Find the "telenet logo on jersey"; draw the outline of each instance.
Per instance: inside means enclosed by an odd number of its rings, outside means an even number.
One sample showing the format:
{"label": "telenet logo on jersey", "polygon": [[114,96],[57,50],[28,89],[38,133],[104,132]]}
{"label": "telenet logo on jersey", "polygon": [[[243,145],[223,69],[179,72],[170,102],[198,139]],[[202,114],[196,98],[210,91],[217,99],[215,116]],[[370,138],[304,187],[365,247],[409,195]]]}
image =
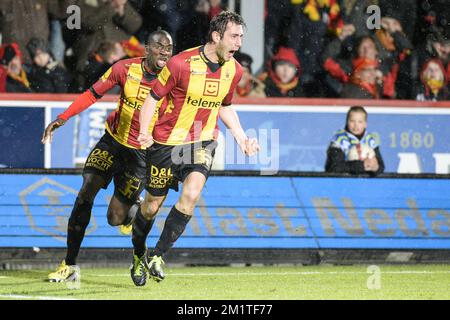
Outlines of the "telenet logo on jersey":
{"label": "telenet logo on jersey", "polygon": [[199,99],[192,98],[191,96],[188,96],[187,101],[186,99],[187,104],[191,105],[195,107],[206,109],[213,109],[218,108],[220,107],[222,102],[220,101],[208,100],[203,97],[202,97]]}

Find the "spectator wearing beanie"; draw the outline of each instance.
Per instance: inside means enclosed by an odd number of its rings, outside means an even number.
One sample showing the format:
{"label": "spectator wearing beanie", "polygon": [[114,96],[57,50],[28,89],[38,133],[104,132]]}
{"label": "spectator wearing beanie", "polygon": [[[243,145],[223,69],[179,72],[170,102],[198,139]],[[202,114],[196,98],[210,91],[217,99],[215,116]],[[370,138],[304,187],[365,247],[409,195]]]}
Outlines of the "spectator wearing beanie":
{"label": "spectator wearing beanie", "polygon": [[22,55],[16,42],[11,44],[6,44],[0,47],[0,92],[23,93],[27,93],[32,92],[26,73],[22,65]]}
{"label": "spectator wearing beanie", "polygon": [[350,80],[350,82],[345,84],[341,96],[343,98],[368,99],[380,99],[382,91],[381,85],[383,76],[381,72],[378,68],[379,64],[377,60],[365,58],[358,58],[353,60],[353,71]]}
{"label": "spectator wearing beanie", "polygon": [[32,38],[27,45],[27,49],[30,56],[33,61],[28,75],[31,87],[36,93],[67,93],[70,80],[69,74],[67,72],[58,62],[54,60],[45,41],[42,39],[36,38]]}
{"label": "spectator wearing beanie", "polygon": [[265,93],[267,97],[299,97],[303,96],[303,91],[301,87],[299,79],[300,71],[300,63],[293,48],[280,47],[277,53],[269,60],[268,67],[268,72],[261,74],[259,78],[265,83]]}
{"label": "spectator wearing beanie", "polygon": [[[390,72],[394,80],[390,97],[401,99],[410,99],[412,94],[413,83],[411,82],[412,76],[411,54],[413,47],[404,30],[402,22],[402,17],[397,10],[391,10],[383,11],[382,9],[381,29],[375,31],[375,38],[377,43],[379,54],[379,58]],[[385,69],[382,73],[386,74]]]}

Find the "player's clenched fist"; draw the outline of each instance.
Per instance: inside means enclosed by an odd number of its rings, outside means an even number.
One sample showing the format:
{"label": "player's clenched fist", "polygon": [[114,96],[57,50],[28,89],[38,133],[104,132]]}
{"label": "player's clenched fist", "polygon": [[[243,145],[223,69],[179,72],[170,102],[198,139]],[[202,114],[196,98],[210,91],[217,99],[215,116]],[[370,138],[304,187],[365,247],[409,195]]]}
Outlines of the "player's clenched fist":
{"label": "player's clenched fist", "polygon": [[140,133],[137,139],[140,144],[145,148],[146,148],[150,147],[153,143],[153,139],[151,135],[144,133]]}
{"label": "player's clenched fist", "polygon": [[244,154],[248,156],[252,156],[256,154],[260,149],[260,147],[257,141],[257,139],[253,138],[251,139],[247,139],[244,141],[243,150]]}
{"label": "player's clenched fist", "polygon": [[53,138],[53,131],[60,127],[64,125],[66,121],[62,119],[58,118],[52,122],[48,125],[44,131],[41,142],[44,144],[48,141],[51,143]]}

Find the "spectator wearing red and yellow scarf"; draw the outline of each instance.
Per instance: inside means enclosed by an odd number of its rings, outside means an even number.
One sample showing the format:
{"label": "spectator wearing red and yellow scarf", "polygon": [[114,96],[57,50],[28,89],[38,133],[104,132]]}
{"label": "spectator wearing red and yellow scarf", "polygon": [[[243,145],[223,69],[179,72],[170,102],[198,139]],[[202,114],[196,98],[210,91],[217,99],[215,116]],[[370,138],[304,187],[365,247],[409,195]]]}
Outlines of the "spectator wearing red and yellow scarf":
{"label": "spectator wearing red and yellow scarf", "polygon": [[28,93],[32,91],[25,71],[22,65],[22,54],[17,44],[15,42],[10,44],[5,44],[0,47],[0,92]]}

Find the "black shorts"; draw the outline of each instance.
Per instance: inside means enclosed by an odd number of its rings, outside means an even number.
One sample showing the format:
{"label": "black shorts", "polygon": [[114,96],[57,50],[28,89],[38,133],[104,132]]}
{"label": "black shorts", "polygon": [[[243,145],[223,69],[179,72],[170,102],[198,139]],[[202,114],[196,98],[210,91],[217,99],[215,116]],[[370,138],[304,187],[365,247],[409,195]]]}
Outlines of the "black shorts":
{"label": "black shorts", "polygon": [[151,147],[147,149],[147,164],[149,175],[146,189],[152,196],[162,196],[167,195],[169,187],[178,192],[178,183],[183,181],[190,173],[195,171],[203,174],[207,179],[210,172],[217,143],[216,141],[205,141],[195,143],[176,146],[171,146],[154,143]]}
{"label": "black shorts", "polygon": [[114,176],[114,195],[122,201],[130,204],[135,203],[146,184],[146,179],[147,175],[146,168],[146,151],[137,149],[129,148],[119,143],[107,132],[106,132],[93,149],[89,155],[85,163],[83,174],[87,173],[102,176],[105,182],[102,188],[106,189]]}

